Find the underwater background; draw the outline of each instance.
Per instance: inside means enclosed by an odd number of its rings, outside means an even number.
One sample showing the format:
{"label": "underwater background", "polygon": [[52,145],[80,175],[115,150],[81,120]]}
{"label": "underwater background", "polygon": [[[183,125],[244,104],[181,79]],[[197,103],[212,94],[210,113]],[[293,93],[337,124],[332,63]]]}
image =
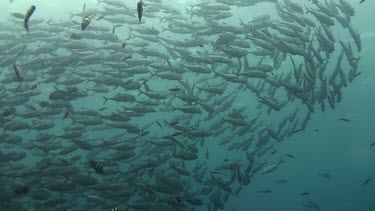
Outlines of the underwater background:
{"label": "underwater background", "polygon": [[[358,61],[357,76],[341,90],[342,99],[332,109],[326,101],[324,113],[318,102],[314,102],[314,113],[282,86],[295,83],[290,58],[306,66],[305,57],[285,52],[278,54],[282,62],[276,69],[274,54],[260,56],[248,53],[256,47],[250,19],[270,14],[271,24],[278,24],[271,19],[280,19],[273,1],[220,1],[182,0],[144,1],[143,20],[138,23],[137,1],[131,0],[100,2],[93,0],[10,1],[2,0],[0,4],[0,105],[2,134],[0,141],[0,189],[0,210],[110,210],[116,208],[123,210],[231,210],[236,211],[259,210],[374,210],[375,143],[375,84],[374,59],[375,52],[374,1],[347,1],[355,9],[355,15],[350,18],[351,26],[358,31],[362,41],[362,49],[358,51],[351,34],[336,21],[331,30],[336,39],[335,48],[325,59],[329,64],[324,76],[329,79],[342,50],[339,40],[350,44]],[[274,88],[267,83],[265,90],[255,93],[242,84],[248,83],[259,87],[260,82],[248,77],[246,82],[232,82],[233,75],[227,78],[220,73],[239,75],[258,64],[268,64],[274,69],[266,74],[280,83],[275,88],[278,104],[288,100],[287,107],[278,110],[259,99]],[[277,128],[282,120],[291,116],[297,108],[298,125],[311,112],[306,128],[299,130],[290,124],[284,127],[285,136],[277,141],[269,127]],[[238,48],[232,43],[218,44],[218,35],[229,33],[251,44],[245,56],[236,57]],[[247,127],[255,116],[257,128],[244,134],[254,138],[250,146],[229,146],[233,143],[240,143],[244,137],[237,135],[242,128],[236,123],[244,121]],[[206,9],[211,5],[228,5],[224,2],[232,2],[229,17],[215,20],[215,13],[228,14],[218,9]],[[24,28],[24,17],[18,18],[13,13],[24,14],[34,4],[36,9],[30,20],[28,33]],[[304,7],[315,8],[312,1],[291,1],[303,8],[303,14],[320,24]],[[219,55],[231,60],[222,62],[201,61],[207,55]],[[199,73],[184,66],[199,64],[209,69],[210,73]],[[206,93],[204,89],[212,85],[226,89],[222,94]],[[122,17],[111,2],[123,2],[127,16]],[[150,72],[120,75],[135,67],[145,67]],[[136,101],[147,100],[147,112],[135,109]],[[177,9],[185,19],[177,20],[178,13],[163,11],[163,7]],[[14,122],[27,122],[26,128],[12,130]],[[118,93],[129,94],[136,99],[114,99]],[[307,92],[307,86],[299,84],[307,94],[322,87],[320,82]],[[40,134],[48,134],[54,137],[46,141],[37,142]],[[83,31],[80,24],[89,15],[91,23]],[[220,112],[216,110],[229,99],[233,104]],[[52,128],[40,129],[33,126],[53,122]],[[271,172],[263,172],[282,159],[281,165]],[[268,36],[276,39],[279,32],[270,27]],[[117,146],[128,138],[130,146],[128,150]],[[77,147],[69,153],[61,154],[62,150],[73,144]],[[315,46],[320,46],[312,34],[319,32],[312,29],[310,42]],[[342,69],[349,70],[349,60],[345,54]],[[246,172],[248,161],[260,169]],[[225,26],[241,27],[241,33],[237,34]],[[105,33],[116,35],[97,38],[84,38]],[[109,92],[94,90],[100,82]],[[11,102],[20,96],[29,98],[26,102]],[[14,153],[26,152],[23,159],[13,158]],[[159,99],[149,96],[147,92],[156,92],[162,95]],[[152,160],[156,162],[152,167],[141,167],[144,163]],[[108,16],[127,18],[121,24]],[[28,187],[26,193],[16,193],[23,184]],[[222,146],[217,143],[229,136],[233,138]],[[135,89],[126,87],[133,81],[141,86]],[[271,141],[256,145],[263,135]],[[193,152],[198,157],[186,158],[185,151]],[[100,75],[107,75],[110,81],[94,79]],[[64,83],[70,78],[80,79],[79,83]],[[73,131],[79,133],[78,137],[63,137]],[[95,111],[93,115],[76,112],[84,110]],[[95,180],[92,184],[85,184],[86,176]],[[111,80],[120,79],[123,84],[113,85]],[[211,104],[215,111],[204,108],[205,103]],[[66,129],[76,125],[84,126],[78,130]],[[264,154],[248,159],[259,151],[265,150]],[[157,36],[146,34],[156,28]],[[65,102],[57,107],[49,106],[56,102]],[[206,188],[213,188],[208,194],[202,194]],[[288,7],[287,1],[279,0],[280,4]],[[91,15],[79,13],[93,9]],[[148,143],[163,138],[163,143]],[[120,116],[132,107],[132,113]],[[230,169],[228,162],[234,164],[236,170]],[[181,53],[184,49],[190,51],[191,55]],[[76,167],[70,172],[64,171],[68,167]],[[58,92],[56,98],[51,97],[52,92]],[[28,94],[30,89],[41,92]],[[327,55],[320,45],[321,55]],[[9,137],[21,137],[17,142]],[[170,186],[168,179],[178,184]],[[156,37],[156,41],[142,35]],[[59,188],[65,184],[69,184],[69,188]],[[175,46],[169,39],[178,41]],[[21,81],[15,72],[20,71]],[[70,160],[77,155],[81,156],[76,160]],[[154,49],[159,55],[146,49]],[[174,127],[180,124],[186,129]],[[196,176],[204,178],[200,183]],[[244,57],[249,61],[246,68]],[[143,28],[150,31],[135,31]],[[131,125],[120,125],[129,121]],[[96,72],[93,78],[89,72]],[[183,21],[192,25],[184,26]],[[32,20],[42,20],[34,24]],[[282,51],[276,46],[274,51]],[[236,74],[231,69],[239,69]],[[48,102],[45,107],[40,102]],[[214,129],[216,123],[222,125]],[[188,46],[190,39],[194,44]],[[38,88],[31,88],[36,83]],[[46,109],[52,114],[45,114]],[[338,4],[342,1],[332,0]]]}

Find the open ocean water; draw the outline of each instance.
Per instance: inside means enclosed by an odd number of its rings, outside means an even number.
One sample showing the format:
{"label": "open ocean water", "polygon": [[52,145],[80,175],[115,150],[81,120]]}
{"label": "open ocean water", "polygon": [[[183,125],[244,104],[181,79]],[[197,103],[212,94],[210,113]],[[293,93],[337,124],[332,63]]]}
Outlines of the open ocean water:
{"label": "open ocean water", "polygon": [[140,1],[132,0],[0,0],[0,211],[60,210],[65,211],[97,210],[212,211],[216,210],[235,211],[375,211],[375,118],[375,74],[373,70],[375,54],[374,1],[346,0],[149,0]]}

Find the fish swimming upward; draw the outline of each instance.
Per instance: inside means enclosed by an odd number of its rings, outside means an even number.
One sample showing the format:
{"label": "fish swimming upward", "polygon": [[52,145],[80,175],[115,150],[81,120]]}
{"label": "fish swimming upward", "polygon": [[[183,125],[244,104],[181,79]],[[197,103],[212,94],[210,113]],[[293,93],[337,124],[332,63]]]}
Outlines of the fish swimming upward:
{"label": "fish swimming upward", "polygon": [[29,31],[29,25],[28,25],[30,17],[31,17],[36,9],[36,8],[33,4],[28,10],[25,15],[24,20],[24,28],[25,28],[28,33]]}

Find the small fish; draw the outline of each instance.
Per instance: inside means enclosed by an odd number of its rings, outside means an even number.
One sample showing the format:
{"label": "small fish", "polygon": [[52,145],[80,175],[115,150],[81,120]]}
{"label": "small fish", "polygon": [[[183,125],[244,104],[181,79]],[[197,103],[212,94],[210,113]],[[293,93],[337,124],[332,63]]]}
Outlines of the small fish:
{"label": "small fish", "polygon": [[20,13],[11,13],[12,16],[18,19],[24,19],[25,17],[25,15]]}
{"label": "small fish", "polygon": [[350,120],[345,118],[339,118],[339,120],[347,122],[350,122]]}
{"label": "small fish", "polygon": [[19,185],[14,191],[16,194],[21,195],[25,194],[29,191],[29,187],[25,185],[21,184],[23,185]]}
{"label": "small fish", "polygon": [[32,88],[32,90],[37,88],[39,86],[37,85],[39,84],[35,83],[31,85],[30,88],[31,90]]}
{"label": "small fish", "polygon": [[358,3],[361,4],[366,1],[364,0],[362,0]]}
{"label": "small fish", "polygon": [[86,3],[84,3],[82,11],[85,11],[86,5]]}
{"label": "small fish", "polygon": [[224,161],[227,162],[230,160],[227,158],[225,158]]}
{"label": "small fish", "polygon": [[283,179],[279,179],[275,181],[276,183],[285,184],[287,183],[287,180]]}
{"label": "small fish", "polygon": [[6,109],[5,110],[2,115],[2,119],[4,117],[7,117],[15,113],[16,109],[11,107]]}
{"label": "small fish", "polygon": [[70,39],[77,40],[79,40],[83,38],[77,33],[72,33],[70,37]]}
{"label": "small fish", "polygon": [[163,128],[161,124],[160,125],[159,121],[156,121],[156,123],[160,126],[158,127]]}
{"label": "small fish", "polygon": [[90,23],[92,18],[92,16],[88,15],[84,17],[81,24],[81,30],[85,30]]}
{"label": "small fish", "polygon": [[97,111],[102,111],[108,108],[104,107],[102,108],[101,108]]}
{"label": "small fish", "polygon": [[372,178],[371,177],[367,179],[361,184],[364,185],[368,184],[371,180]]}
{"label": "small fish", "polygon": [[140,0],[137,4],[137,10],[138,14],[139,24],[141,23],[143,12],[143,4],[142,0]]}
{"label": "small fish", "polygon": [[24,20],[24,28],[25,28],[28,33],[29,31],[29,24],[28,26],[29,20],[30,18],[36,9],[36,8],[33,4],[28,10],[26,13]]}
{"label": "small fish", "polygon": [[296,158],[294,156],[290,154],[286,154],[287,156],[291,158]]}
{"label": "small fish", "polygon": [[300,132],[301,130],[302,129],[298,129],[292,132],[293,134],[296,133]]}
{"label": "small fish", "polygon": [[179,203],[182,202],[181,198],[179,196],[175,196],[173,197],[174,201]]}
{"label": "small fish", "polygon": [[115,31],[117,27],[121,27],[123,25],[119,24],[114,26],[113,25],[112,33],[115,34]]}
{"label": "small fish", "polygon": [[180,88],[170,88],[169,90],[172,92],[177,92],[181,90]]}
{"label": "small fish", "polygon": [[271,155],[275,154],[277,151],[278,150],[275,150],[271,152]]}
{"label": "small fish", "polygon": [[321,208],[315,203],[311,201],[309,201],[302,204],[307,208],[312,208],[316,210],[321,211]]}
{"label": "small fish", "polygon": [[370,148],[373,148],[371,147],[375,146],[375,142],[373,142],[370,144]]}
{"label": "small fish", "polygon": [[325,178],[330,179],[331,177],[331,175],[327,173],[319,173],[319,175]]}
{"label": "small fish", "polygon": [[98,162],[93,160],[90,160],[90,166],[98,173],[104,173],[104,169],[102,165]]}
{"label": "small fish", "polygon": [[70,92],[75,92],[79,89],[77,87],[73,86],[66,86],[66,90]]}
{"label": "small fish", "polygon": [[307,192],[304,192],[299,195],[309,195],[311,193]]}
{"label": "small fish", "polygon": [[273,191],[271,190],[258,190],[258,192],[263,193],[269,193]]}
{"label": "small fish", "polygon": [[121,209],[117,208],[112,208],[111,211],[121,211]]}
{"label": "small fish", "polygon": [[13,67],[14,70],[18,81],[22,81],[22,79],[19,72],[18,68],[14,62]]}
{"label": "small fish", "polygon": [[122,43],[122,48],[125,48],[126,47],[126,43]]}
{"label": "small fish", "polygon": [[64,115],[63,118],[64,119],[65,119],[69,116],[70,112],[67,110]]}

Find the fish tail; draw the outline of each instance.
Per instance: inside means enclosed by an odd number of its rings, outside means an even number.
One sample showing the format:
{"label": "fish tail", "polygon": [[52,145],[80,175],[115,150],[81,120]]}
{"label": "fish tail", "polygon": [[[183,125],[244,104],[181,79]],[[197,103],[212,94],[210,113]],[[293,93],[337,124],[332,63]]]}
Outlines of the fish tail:
{"label": "fish tail", "polygon": [[109,99],[110,98],[108,98],[104,96],[103,97],[104,101],[105,100],[103,104],[104,106],[106,104]]}

